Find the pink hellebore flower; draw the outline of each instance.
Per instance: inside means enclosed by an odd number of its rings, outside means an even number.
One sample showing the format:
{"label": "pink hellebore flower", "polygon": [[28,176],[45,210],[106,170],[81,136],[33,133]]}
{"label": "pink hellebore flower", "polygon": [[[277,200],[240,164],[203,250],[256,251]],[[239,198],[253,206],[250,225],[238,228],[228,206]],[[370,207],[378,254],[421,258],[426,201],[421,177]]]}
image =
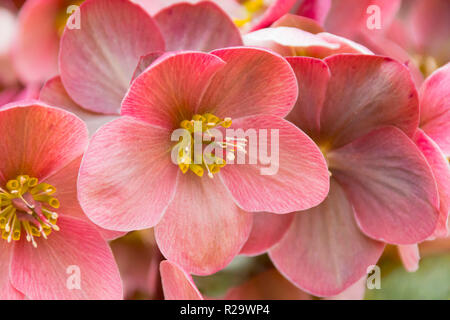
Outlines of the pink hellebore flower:
{"label": "pink hellebore flower", "polygon": [[[122,117],[103,126],[93,137],[82,164],[78,184],[80,201],[88,216],[97,224],[108,229],[127,231],[155,226],[156,239],[161,251],[166,258],[180,265],[188,272],[203,275],[213,273],[227,265],[240,250],[247,239],[252,225],[253,216],[246,211],[256,212],[265,211],[283,213],[310,208],[320,203],[328,193],[329,179],[325,161],[316,145],[300,130],[282,118],[290,111],[297,98],[297,82],[290,66],[282,57],[262,49],[240,47],[217,50],[210,53],[192,52],[165,55],[157,60],[133,82],[122,104]],[[267,148],[274,146],[279,148],[279,170],[274,175],[260,175],[260,169],[266,166],[260,162],[234,165],[221,161],[208,165],[202,160],[202,165],[191,164],[187,167],[183,161],[171,162],[171,152],[175,145],[171,138],[172,131],[179,128],[188,128],[195,118],[209,128],[252,129],[256,131],[262,129],[278,130],[279,141],[258,137],[268,144]],[[247,138],[237,139],[227,140],[219,145],[232,156],[245,155]]]}
{"label": "pink hellebore flower", "polygon": [[[388,58],[370,55],[340,54],[331,56],[323,60],[301,57],[287,58],[299,80],[299,100],[287,118],[308,134],[318,144],[325,156],[331,176],[330,191],[326,200],[316,207],[303,212],[297,212],[292,223],[280,242],[270,249],[269,254],[279,271],[295,284],[304,290],[318,296],[329,296],[339,294],[366,274],[367,267],[376,263],[386,243],[405,245],[425,240],[434,232],[439,218],[439,198],[431,169],[423,155],[411,139],[415,134],[419,119],[419,109],[417,93],[406,67]],[[260,226],[265,226],[261,233],[272,233],[278,225],[260,222]],[[260,253],[265,248],[261,244]]]}
{"label": "pink hellebore flower", "polygon": [[82,155],[88,143],[88,135],[86,125],[71,113],[37,103],[12,104],[0,110],[1,147],[0,158],[0,226],[2,234],[1,265],[2,270],[1,285],[2,298],[11,299],[29,298],[36,299],[120,299],[122,295],[122,286],[118,270],[110,249],[97,228],[85,217],[77,199],[76,182]]}
{"label": "pink hellebore flower", "polygon": [[87,0],[80,6],[78,15],[73,15],[68,21],[79,19],[80,29],[66,27],[62,36],[59,58],[59,68],[62,75],[49,80],[42,90],[40,99],[49,104],[61,107],[75,113],[87,122],[91,134],[103,124],[115,118],[120,112],[120,104],[131,82],[137,74],[136,68],[144,64],[148,65],[165,51],[182,50],[195,50],[208,51],[222,47],[242,45],[242,40],[239,32],[228,16],[212,3],[201,3],[194,5],[183,3],[162,11],[153,19],[141,7],[126,0]]}
{"label": "pink hellebore flower", "polygon": [[[439,209],[440,213],[438,224],[434,234],[429,238],[432,240],[437,237],[449,237],[448,217],[450,208],[450,169],[448,161],[450,154],[450,92],[448,88],[450,87],[450,62],[448,64],[435,71],[432,75],[425,80],[420,90],[420,125],[414,137],[415,142],[426,158],[433,172],[438,188],[440,201],[440,205]],[[412,271],[417,270],[420,257],[417,245],[399,246],[400,255],[407,270]]]}

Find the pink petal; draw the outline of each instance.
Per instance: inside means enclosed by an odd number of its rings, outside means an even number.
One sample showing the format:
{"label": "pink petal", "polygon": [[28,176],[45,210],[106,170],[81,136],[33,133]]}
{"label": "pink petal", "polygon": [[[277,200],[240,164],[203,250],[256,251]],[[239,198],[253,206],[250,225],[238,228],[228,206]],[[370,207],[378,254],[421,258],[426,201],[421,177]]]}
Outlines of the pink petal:
{"label": "pink petal", "polygon": [[211,52],[226,62],[226,66],[215,75],[203,98],[199,111],[213,112],[216,116],[236,118],[250,115],[263,114],[270,114],[284,117],[292,108],[296,100],[298,92],[296,79],[291,67],[282,57],[263,49],[238,47]]}
{"label": "pink petal", "polygon": [[30,83],[37,83],[42,82],[57,74],[58,70],[57,60],[59,47],[59,40],[58,31],[56,27],[56,19],[58,14],[61,10],[66,11],[60,0],[30,0],[25,3],[20,12],[17,33],[15,37],[13,59],[14,64],[16,71],[23,82]]}
{"label": "pink petal", "polygon": [[9,273],[10,273],[10,267],[12,254],[13,252],[14,244],[10,243],[6,241],[1,241],[0,246],[0,268],[1,272],[0,281],[0,300],[19,300],[24,299],[24,295],[18,291],[11,285]]}
{"label": "pink petal", "polygon": [[53,106],[59,107],[75,114],[85,122],[91,135],[104,124],[117,118],[117,116],[95,113],[82,108],[76,103],[72,99],[67,93],[63,85],[59,76],[57,76],[47,81],[41,90],[39,100]]}
{"label": "pink petal", "polygon": [[405,66],[389,58],[369,55],[346,55],[342,54],[329,57],[325,59],[332,75],[328,85],[327,93],[321,115],[321,129],[323,137],[331,147],[337,147],[346,144],[378,127],[385,125],[393,125],[401,129],[409,136],[413,135],[417,127],[419,110],[417,92],[408,70]]}
{"label": "pink petal", "polygon": [[128,117],[121,117],[100,128],[93,137],[83,159],[78,182],[79,198],[80,203],[86,214],[90,219],[103,228],[120,231],[129,231],[137,229],[142,229],[154,226],[160,219],[174,195],[179,168],[171,162],[170,147],[170,134],[167,130],[155,127]]}
{"label": "pink petal", "polygon": [[450,93],[449,89],[450,85],[450,62],[443,67],[435,71],[423,84],[420,91],[421,127],[439,146],[446,155],[450,157]]}
{"label": "pink petal", "polygon": [[240,254],[252,256],[261,254],[267,251],[277,243],[284,235],[293,221],[294,215],[286,214],[288,215],[279,215],[271,213],[260,212],[253,215],[253,223],[252,230],[248,239],[244,246],[241,250]]}
{"label": "pink petal", "polygon": [[313,34],[316,34],[324,31],[321,25],[314,20],[309,18],[288,13],[273,23],[271,27],[278,27],[282,26],[287,27],[292,27],[303,30]]}
{"label": "pink petal", "polygon": [[300,290],[282,276],[280,274],[276,269],[272,268],[253,277],[241,285],[230,290],[225,297],[226,300],[310,300],[311,298],[308,294]]}
{"label": "pink petal", "polygon": [[403,245],[397,246],[399,253],[401,259],[406,270],[410,272],[414,272],[418,270],[419,266],[420,257],[418,245],[416,244],[412,244],[414,245]]}
{"label": "pink petal", "polygon": [[293,223],[285,236],[269,253],[272,260],[279,271],[289,280],[307,292],[319,296],[332,296],[338,294],[348,288],[366,274],[368,266],[376,263],[382,252],[384,247],[382,243],[372,240],[361,233],[354,219],[354,211],[343,189],[333,178],[327,199],[318,206],[307,211],[296,213]]}
{"label": "pink petal", "polygon": [[88,142],[88,133],[85,124],[72,114],[63,110],[49,107],[39,102],[12,103],[0,111],[0,134],[2,138],[0,144],[0,178],[5,184],[8,179],[13,179],[19,174],[26,174],[42,180],[61,169],[69,163],[83,154]]}
{"label": "pink petal", "polygon": [[[228,189],[239,206],[244,210],[251,212],[267,211],[277,213],[287,213],[298,210],[305,210],[317,205],[326,197],[329,189],[329,175],[325,160],[319,149],[309,137],[289,122],[281,118],[270,116],[256,116],[237,119],[230,128],[240,128],[246,131],[250,129],[257,130],[259,142],[259,152],[273,150],[271,164],[262,164],[262,158],[258,156],[247,147],[249,156],[243,164],[238,163],[239,154],[237,154],[235,164],[226,165],[220,172],[221,177]],[[278,130],[279,141],[272,138],[275,130]],[[278,146],[278,159],[275,153]],[[265,134],[260,130],[267,130]],[[267,147],[263,144],[267,142]]]}
{"label": "pink petal", "polygon": [[[77,182],[80,165],[82,156],[80,155],[79,157],[73,160],[45,179],[45,182],[53,185],[56,189],[55,197],[59,200],[61,206],[57,209],[58,214],[62,214],[65,216],[72,216],[76,218],[90,222],[84,213],[78,201],[77,192]],[[106,230],[98,227],[98,229],[105,239],[114,239],[125,234],[121,232]]]}
{"label": "pink petal", "polygon": [[293,109],[289,114],[286,119],[292,122],[300,128],[312,138],[318,137],[320,130],[320,115],[326,95],[327,87],[331,74],[326,63],[319,59],[303,57],[290,57],[286,59],[291,65],[296,75],[299,87],[299,98]]}
{"label": "pink petal", "polygon": [[218,177],[212,179],[206,176],[201,178],[189,171],[184,175],[180,176],[175,197],[161,221],[155,228],[155,234],[157,242],[161,251],[166,258],[176,263],[187,272],[200,275],[208,275],[224,268],[237,255],[248,238],[250,233],[253,219],[252,215],[238,208]]}
{"label": "pink petal", "polygon": [[239,46],[243,44],[239,30],[227,14],[214,3],[208,1],[204,1],[196,4],[182,3],[167,7],[156,14],[155,19],[165,39],[167,51],[188,50],[195,50],[208,52],[215,49],[233,46]]}
{"label": "pink petal", "polygon": [[170,129],[178,128],[181,121],[186,119],[190,120],[198,106],[202,95],[215,73],[224,66],[224,61],[211,54],[196,52],[184,52],[176,54],[166,54],[153,63],[149,68],[134,80],[122,104],[122,115],[128,115],[158,126]]}
{"label": "pink petal", "polygon": [[112,114],[120,113],[120,104],[127,90],[134,71],[141,56],[155,51],[164,50],[164,42],[156,24],[141,7],[125,0],[92,0],[84,3],[80,7],[80,29],[72,29],[66,28],[62,37],[59,61],[62,81],[68,93],[76,103],[89,110],[101,113]]}
{"label": "pink petal", "polygon": [[160,267],[161,278],[164,294],[166,300],[204,300],[201,294],[196,287],[192,279],[192,277],[175,264],[171,262],[166,260],[161,262]]}
{"label": "pink petal", "polygon": [[349,144],[328,154],[328,163],[333,175],[344,187],[355,209],[357,221],[363,232],[374,239],[395,244],[412,244],[425,240],[435,230],[439,215],[438,211],[439,201],[436,185],[432,172],[424,157],[416,146],[405,134],[395,127],[385,127],[373,131]]}
{"label": "pink petal", "polygon": [[268,48],[284,56],[306,55],[311,56],[318,54],[322,57],[328,55],[321,52],[332,52],[335,50],[339,49],[339,44],[332,43],[316,35],[300,29],[281,26],[262,29],[249,33],[244,36],[244,41],[247,46],[255,46]]}
{"label": "pink petal", "polygon": [[448,218],[450,207],[450,169],[448,161],[443,154],[435,142],[426,135],[423,131],[419,129],[414,136],[414,141],[421,151],[430,166],[437,184],[439,195],[439,210],[440,214],[437,226],[433,236],[440,237],[446,237],[448,234]]}
{"label": "pink petal", "polygon": [[296,1],[297,0],[274,0],[272,4],[269,7],[264,13],[261,18],[258,19],[256,23],[252,26],[251,31],[257,30],[263,28],[270,26],[273,22],[277,20],[285,14],[289,12],[289,11]]}
{"label": "pink petal", "polygon": [[[297,14],[301,16],[307,17],[315,20],[321,24],[323,24],[331,6],[331,0],[303,0],[297,10]],[[350,7],[345,8],[348,10]]]}
{"label": "pink petal", "polygon": [[[47,240],[39,238],[37,239],[38,247],[34,247],[23,239],[15,245],[11,269],[11,277],[13,285],[31,299],[122,299],[122,285],[117,267],[110,249],[96,229],[88,223],[73,218],[61,217],[57,220],[60,231],[54,231],[49,235]],[[80,289],[74,288],[72,280],[80,275]]]}

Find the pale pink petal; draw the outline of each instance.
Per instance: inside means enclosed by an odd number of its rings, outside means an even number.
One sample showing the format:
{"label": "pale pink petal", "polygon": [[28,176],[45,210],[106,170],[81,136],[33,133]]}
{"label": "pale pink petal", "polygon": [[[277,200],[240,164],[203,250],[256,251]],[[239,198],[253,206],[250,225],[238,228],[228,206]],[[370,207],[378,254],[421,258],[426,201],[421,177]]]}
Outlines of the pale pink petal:
{"label": "pale pink petal", "polygon": [[328,48],[323,49],[317,53],[313,52],[312,53],[319,57],[321,56],[324,57],[334,54],[343,53],[354,53],[369,54],[373,54],[369,49],[362,45],[346,38],[342,37],[326,32],[322,32],[317,34],[318,37],[331,43],[337,45],[339,45],[338,49],[332,50],[327,50]]}
{"label": "pale pink petal", "polygon": [[[310,18],[315,20],[321,24],[323,24],[331,6],[331,0],[305,0],[301,2],[301,3],[296,12],[298,15]],[[348,6],[346,9],[350,9]]]}
{"label": "pale pink petal", "polygon": [[166,8],[160,11],[155,15],[155,19],[165,39],[167,51],[188,50],[194,50],[207,52],[215,49],[233,46],[239,46],[243,44],[239,30],[227,14],[215,4],[211,2],[204,1],[196,4],[180,3]]}
{"label": "pale pink petal", "polygon": [[363,232],[374,239],[395,244],[413,244],[424,240],[434,232],[439,216],[438,208],[439,204],[438,192],[432,171],[425,158],[415,144],[401,131],[394,127],[385,127],[373,131],[366,135],[341,148],[328,153],[328,164],[333,175],[344,187],[355,209],[357,221]]}
{"label": "pale pink petal", "polygon": [[434,233],[434,236],[439,237],[446,237],[448,234],[448,218],[450,207],[450,169],[448,161],[443,154],[435,142],[426,135],[423,131],[419,129],[414,136],[414,141],[425,157],[432,170],[437,186],[439,194],[439,209],[440,213],[437,227]]}
{"label": "pale pink petal", "polygon": [[311,33],[316,34],[324,31],[323,27],[314,20],[309,18],[288,13],[273,23],[271,27],[282,27],[280,26],[288,27],[292,27],[300,29]]}
{"label": "pale pink petal", "polygon": [[176,54],[166,54],[153,63],[150,67],[134,80],[122,104],[122,115],[129,115],[152,124],[170,129],[178,128],[181,121],[186,119],[190,120],[196,111],[203,93],[216,72],[225,65],[223,61],[212,54],[196,52],[184,52]]}
{"label": "pale pink petal", "polygon": [[158,222],[174,195],[179,168],[171,162],[170,147],[170,133],[166,130],[126,117],[121,117],[100,128],[93,137],[83,159],[78,180],[79,200],[84,211],[90,219],[103,228],[120,231],[128,231],[152,227]]}
{"label": "pale pink petal", "polygon": [[198,0],[132,0],[132,2],[136,3],[143,7],[149,14],[153,15],[157,13],[164,8],[168,6],[176,4],[180,2],[186,2],[191,3],[196,1]]}
{"label": "pale pink petal", "polygon": [[61,108],[75,114],[85,122],[91,135],[104,124],[118,117],[114,115],[108,115],[92,112],[80,107],[77,103],[76,104],[67,93],[63,85],[59,76],[57,76],[47,81],[41,90],[39,99],[47,104]]}
{"label": "pale pink petal", "polygon": [[285,14],[289,12],[289,11],[296,1],[297,0],[274,0],[272,4],[267,9],[260,18],[259,17],[250,30],[252,31],[267,27],[271,25],[275,21],[281,17]]}
{"label": "pale pink petal", "polygon": [[[61,231],[53,231],[46,240],[41,237],[36,240],[38,247],[36,248],[23,239],[15,245],[11,268],[11,280],[13,285],[31,299],[122,299],[122,286],[120,276],[110,248],[95,228],[88,223],[74,218],[60,217],[57,221]],[[79,276],[79,282],[75,279]]]}
{"label": "pale pink petal", "polygon": [[405,268],[408,272],[414,272],[418,270],[419,266],[420,257],[418,245],[417,244],[413,244],[411,245],[401,245],[397,246],[399,253],[400,257]]}
{"label": "pale pink petal", "polygon": [[171,262],[166,260],[161,262],[160,267],[161,278],[164,295],[166,300],[204,300],[201,294],[196,287],[192,279],[192,277],[175,264]]}
{"label": "pale pink petal", "polygon": [[239,252],[250,234],[253,216],[249,213],[245,212],[238,208],[218,177],[212,179],[207,176],[199,177],[189,171],[185,175],[179,176],[177,192],[173,200],[164,216],[155,228],[155,234],[158,245],[164,256],[180,266],[187,272],[199,275],[208,275],[224,268]]}
{"label": "pale pink petal", "polygon": [[241,285],[230,290],[226,295],[225,300],[309,300],[313,298],[310,295],[300,290],[287,280],[275,269],[272,268],[253,277]]}
{"label": "pale pink petal", "polygon": [[215,75],[203,98],[199,111],[211,112],[220,117],[227,117],[236,118],[249,115],[264,114],[270,114],[284,117],[292,108],[297,98],[298,91],[296,79],[291,67],[282,57],[263,49],[239,47],[214,51],[212,53],[226,62],[226,66]]}
{"label": "pale pink petal", "polygon": [[139,6],[125,0],[88,0],[80,6],[80,28],[66,28],[62,37],[59,61],[62,82],[68,93],[76,103],[88,110],[108,114],[116,114],[120,112],[120,104],[127,90],[140,57],[151,52],[164,50],[164,41],[153,19]]}
{"label": "pale pink petal", "polygon": [[14,245],[13,243],[9,243],[6,241],[1,241],[0,246],[0,275],[1,273],[0,280],[0,300],[20,300],[24,298],[23,294],[15,289],[11,284],[10,279],[10,269],[11,259],[13,251]]}
{"label": "pale pink petal", "polygon": [[429,136],[435,141],[446,155],[450,157],[450,71],[450,62],[443,67],[435,71],[423,84],[420,91],[420,115],[421,127],[425,132]]}
{"label": "pale pink petal", "polygon": [[303,30],[292,27],[287,27],[281,26],[279,27],[274,27],[261,29],[247,34],[244,37],[244,43],[248,46],[264,47],[272,50],[284,56],[292,56],[299,55],[314,56],[318,54],[322,57],[327,56],[323,52],[329,53],[340,48],[339,44],[332,43],[316,35]]}
{"label": "pale pink petal", "polygon": [[26,174],[42,180],[61,169],[69,163],[83,154],[88,142],[88,134],[87,129],[83,122],[74,115],[66,111],[50,107],[38,102],[12,103],[0,111],[0,134],[1,138],[0,147],[0,178],[4,183],[20,174]]}
{"label": "pale pink petal", "polygon": [[[56,188],[56,193],[53,195],[60,201],[60,206],[57,211],[58,214],[62,214],[65,216],[71,216],[90,222],[84,213],[78,201],[77,192],[77,181],[82,155],[73,160],[48,177],[43,181],[50,184]],[[106,230],[98,227],[99,231],[101,232],[105,239],[114,239],[125,234],[122,232]]]}
{"label": "pale pink petal", "polygon": [[241,250],[240,254],[252,256],[262,254],[268,250],[279,241],[288,229],[293,220],[294,216],[289,214],[285,215],[279,215],[271,213],[261,212],[253,214],[253,223],[252,230],[248,239],[244,246]]}
{"label": "pale pink petal", "polygon": [[326,300],[363,300],[364,298],[367,282],[366,276],[363,276],[361,279],[342,292],[337,295],[324,299]]}
{"label": "pale pink petal", "polygon": [[418,95],[408,70],[405,66],[389,58],[369,55],[350,55],[343,54],[331,56],[325,59],[332,75],[328,85],[327,93],[321,115],[321,129],[323,138],[332,148],[344,145],[380,126],[387,125],[393,125],[403,130],[407,135],[412,136],[417,128],[419,114]]}
{"label": "pale pink petal", "polygon": [[293,283],[309,293],[319,296],[331,296],[339,294],[361,278],[367,271],[367,267],[375,264],[382,253],[384,245],[365,236],[359,229],[355,221],[353,208],[341,186],[332,178],[330,192],[326,200],[316,207],[306,211],[296,213],[293,223],[285,236],[269,253],[272,260],[279,271]]}
{"label": "pale pink petal", "polygon": [[318,137],[320,130],[320,115],[326,95],[327,87],[331,74],[326,63],[319,59],[303,57],[290,57],[286,59],[291,65],[296,75],[299,88],[299,98],[293,109],[286,118],[300,128],[312,138]]}
{"label": "pale pink petal", "polygon": [[[329,187],[329,176],[327,166],[322,154],[313,141],[305,134],[291,123],[281,118],[270,116],[255,116],[237,119],[230,128],[241,129],[250,133],[247,149],[247,155],[244,160],[238,150],[234,163],[225,166],[220,172],[220,176],[235,200],[240,207],[246,211],[255,212],[267,211],[277,213],[288,213],[294,211],[308,209],[319,204],[326,197]],[[258,144],[259,155],[256,154],[256,149],[248,146]],[[263,155],[270,155],[270,160],[265,160]],[[255,131],[254,138],[251,133]]]}
{"label": "pale pink petal", "polygon": [[23,82],[30,83],[38,83],[44,81],[58,73],[58,59],[59,37],[56,25],[56,19],[61,10],[64,14],[66,8],[62,4],[60,0],[28,0],[24,5],[20,11],[17,34],[16,33],[13,51],[13,60],[16,71]]}

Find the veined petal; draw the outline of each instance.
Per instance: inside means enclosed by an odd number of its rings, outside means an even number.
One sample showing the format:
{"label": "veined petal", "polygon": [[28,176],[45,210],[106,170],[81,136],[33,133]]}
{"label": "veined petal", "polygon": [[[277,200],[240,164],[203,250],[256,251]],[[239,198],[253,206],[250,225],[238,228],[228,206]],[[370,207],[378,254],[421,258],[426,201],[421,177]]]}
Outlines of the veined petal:
{"label": "veined petal", "polygon": [[118,114],[120,110],[120,104],[129,86],[132,76],[140,57],[151,52],[164,50],[164,41],[156,24],[153,20],[141,7],[125,0],[88,0],[79,7],[80,28],[66,28],[61,40],[59,63],[62,81],[68,93],[76,103],[88,110],[108,114]]}
{"label": "veined petal", "polygon": [[167,51],[188,50],[209,51],[220,48],[243,45],[241,36],[239,30],[227,14],[219,7],[214,3],[210,1],[205,1],[193,4],[183,2],[167,7],[156,14],[155,19],[164,37]]}
{"label": "veined petal", "polygon": [[340,182],[346,191],[355,209],[355,215],[359,225],[364,233],[373,238],[382,241],[395,244],[412,244],[425,240],[434,232],[439,216],[439,200],[437,188],[432,171],[425,158],[415,144],[401,131],[394,127],[385,127],[373,131],[347,145],[328,154],[328,163],[333,176]]}
{"label": "veined petal", "polygon": [[149,68],[134,80],[122,104],[122,115],[128,115],[157,126],[172,129],[178,128],[181,121],[192,117],[196,110],[206,89],[212,78],[225,64],[220,58],[212,54],[197,52],[167,53],[151,64]]}
{"label": "veined petal", "polygon": [[60,231],[52,233],[48,240],[37,238],[38,245],[36,249],[23,239],[15,245],[11,269],[11,276],[13,285],[31,299],[118,299],[122,299],[122,285],[118,269],[111,251],[108,245],[97,230],[89,223],[73,218],[61,217],[57,220]]}
{"label": "veined petal", "polygon": [[170,133],[166,130],[126,117],[121,117],[101,127],[93,137],[82,161],[78,182],[79,198],[80,203],[86,214],[90,219],[103,228],[120,231],[128,231],[152,227],[158,222],[172,199],[175,192],[179,168],[171,162],[170,147]]}
{"label": "veined petal", "polygon": [[419,117],[418,95],[408,70],[405,66],[389,58],[371,55],[342,54],[329,57],[324,60],[327,64],[332,75],[328,84],[327,93],[321,115],[321,137],[332,147],[338,147],[346,144],[378,127],[389,125],[396,126],[405,132],[408,136],[412,137],[418,125]]}
{"label": "veined petal", "polygon": [[[327,195],[329,188],[329,175],[326,163],[321,152],[312,140],[299,129],[286,120],[272,116],[252,116],[238,119],[232,123],[231,129],[240,129],[242,133],[247,134],[248,144],[246,148],[247,153],[245,159],[241,158],[241,151],[237,151],[236,161],[232,164],[228,164],[220,170],[220,176],[238,205],[243,209],[250,212],[259,212],[264,211],[278,213],[289,213],[294,211],[308,209],[319,204]],[[260,153],[256,154],[256,144]]]}
{"label": "veined petal", "polygon": [[277,269],[289,280],[307,292],[319,296],[333,296],[339,294],[361,278],[367,271],[367,267],[376,263],[384,248],[384,244],[366,237],[359,229],[355,221],[353,208],[341,186],[335,180],[331,179],[330,192],[326,200],[316,207],[304,212],[297,212],[292,225],[284,237],[275,247],[270,250],[269,254]]}
{"label": "veined petal", "polygon": [[180,266],[187,272],[199,275],[208,275],[224,268],[239,252],[250,234],[252,223],[252,215],[238,208],[218,177],[211,178],[207,176],[200,178],[189,171],[184,175],[180,175],[176,194],[164,216],[155,228],[155,234],[158,245],[164,256]]}

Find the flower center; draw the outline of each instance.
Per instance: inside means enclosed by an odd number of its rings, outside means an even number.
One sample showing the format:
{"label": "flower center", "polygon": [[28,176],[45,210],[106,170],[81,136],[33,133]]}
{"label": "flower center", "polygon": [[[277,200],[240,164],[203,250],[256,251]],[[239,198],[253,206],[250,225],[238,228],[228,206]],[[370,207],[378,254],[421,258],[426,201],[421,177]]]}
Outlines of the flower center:
{"label": "flower center", "polygon": [[37,247],[34,237],[42,236],[45,240],[52,230],[58,231],[60,228],[56,225],[58,214],[51,209],[57,209],[60,205],[58,200],[52,196],[56,191],[55,187],[46,183],[38,183],[38,179],[30,177],[26,175],[18,175],[16,179],[10,180],[6,183],[6,189],[0,188],[0,227],[2,234],[2,238],[10,242],[13,240],[18,241],[21,237],[22,231],[25,231],[27,241],[32,243],[35,248]]}
{"label": "flower center", "polygon": [[[246,141],[242,141],[235,138],[226,138],[224,142],[220,132],[220,138],[213,129],[220,127],[229,128],[232,123],[231,118],[220,118],[210,113],[205,113],[201,115],[199,114],[194,115],[191,120],[182,120],[179,127],[187,131],[189,135],[181,137],[181,143],[177,144],[178,148],[177,163],[181,171],[185,173],[189,170],[201,178],[206,170],[209,177],[213,179],[213,175],[219,172],[221,168],[225,166],[226,162],[223,158],[223,151],[225,151],[227,160],[234,160],[236,150],[241,150],[245,152]],[[195,148],[197,141],[201,141],[200,150]]]}
{"label": "flower center", "polygon": [[246,13],[246,17],[238,19],[233,20],[237,27],[242,27],[251,21],[256,13],[258,13],[264,6],[264,0],[246,0],[241,4],[244,6]]}

